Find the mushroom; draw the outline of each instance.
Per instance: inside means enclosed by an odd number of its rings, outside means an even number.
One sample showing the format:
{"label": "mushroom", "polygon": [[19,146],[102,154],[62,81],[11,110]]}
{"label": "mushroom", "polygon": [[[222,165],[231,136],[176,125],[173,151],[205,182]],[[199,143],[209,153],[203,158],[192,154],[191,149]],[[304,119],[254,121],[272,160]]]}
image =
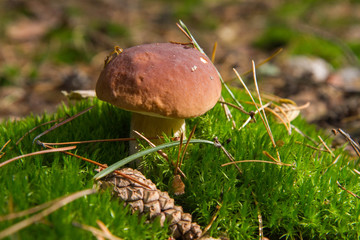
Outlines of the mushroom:
{"label": "mushroom", "polygon": [[[143,134],[147,137],[155,137],[160,136],[164,133],[169,136],[180,136],[185,130],[185,119],[202,115],[213,107],[221,96],[221,83],[216,68],[206,56],[191,46],[171,43],[154,43],[135,46],[124,50],[115,57],[106,62],[105,66],[100,75],[96,85],[96,94],[98,98],[115,106],[132,112],[130,136],[134,137],[133,129]],[[130,153],[136,153],[136,143],[130,143]]]}

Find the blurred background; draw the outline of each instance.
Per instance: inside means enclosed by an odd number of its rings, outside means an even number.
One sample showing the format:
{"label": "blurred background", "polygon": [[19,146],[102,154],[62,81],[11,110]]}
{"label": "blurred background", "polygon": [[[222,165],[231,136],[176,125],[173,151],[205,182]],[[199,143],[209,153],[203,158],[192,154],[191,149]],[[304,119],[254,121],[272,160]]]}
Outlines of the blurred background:
{"label": "blurred background", "polygon": [[96,81],[103,66],[105,57],[112,51],[115,45],[125,48],[143,43],[175,41],[180,42],[188,41],[175,24],[181,19],[185,23],[204,50],[210,57],[214,43],[218,43],[215,64],[229,85],[240,86],[232,68],[236,68],[251,87],[253,75],[244,73],[251,69],[251,60],[260,63],[282,47],[283,51],[257,70],[258,80],[261,86],[261,91],[292,99],[299,105],[310,102],[311,106],[301,112],[307,120],[326,128],[341,127],[354,136],[360,136],[360,0],[294,0],[290,1],[280,0],[257,1],[253,0],[191,0],[177,1],[155,0],[65,0],[59,1],[37,0],[0,0],[0,119],[14,119],[33,113],[53,112],[61,101],[66,101],[60,90],[94,89]]}

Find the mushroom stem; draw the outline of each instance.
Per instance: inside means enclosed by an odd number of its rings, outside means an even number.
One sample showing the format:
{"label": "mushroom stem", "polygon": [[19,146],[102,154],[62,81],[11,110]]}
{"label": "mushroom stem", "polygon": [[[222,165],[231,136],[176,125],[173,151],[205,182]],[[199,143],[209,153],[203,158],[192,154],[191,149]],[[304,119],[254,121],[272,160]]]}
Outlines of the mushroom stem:
{"label": "mushroom stem", "polygon": [[[138,137],[133,130],[135,130],[141,133],[146,137],[157,137],[157,136],[161,137],[164,133],[169,136],[178,137],[185,132],[185,119],[177,119],[156,117],[137,113],[133,112],[132,115],[130,130],[130,137],[136,138]],[[138,146],[136,141],[130,141],[130,154],[135,154],[138,150]],[[161,139],[153,141],[155,144],[161,144]]]}

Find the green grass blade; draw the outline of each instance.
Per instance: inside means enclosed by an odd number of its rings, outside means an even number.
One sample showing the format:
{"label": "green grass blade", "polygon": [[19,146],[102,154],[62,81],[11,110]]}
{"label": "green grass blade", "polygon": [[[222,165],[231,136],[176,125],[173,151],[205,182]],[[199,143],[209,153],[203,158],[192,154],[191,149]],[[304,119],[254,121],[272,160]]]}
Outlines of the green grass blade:
{"label": "green grass blade", "polygon": [[[193,43],[196,48],[202,53],[206,55],[202,48],[200,46],[195,39],[184,23],[180,20],[179,21],[180,25],[189,36],[190,36]],[[231,97],[239,107],[243,109],[243,107],[240,103],[235,97],[231,90],[230,89],[226,84],[218,70],[217,70],[219,77],[222,83],[227,91]]]}
{"label": "green grass blade", "polygon": [[[95,175],[93,178],[97,180],[107,175],[117,169],[134,160],[151,153],[167,148],[175,146],[180,144],[180,141],[175,141],[173,142],[165,143],[157,146],[153,148],[147,149],[137,153],[129,156],[113,164],[107,168]],[[190,143],[202,143],[214,145],[214,142],[208,140],[196,139],[192,139],[191,138]],[[187,140],[183,140],[183,144],[187,142]]]}

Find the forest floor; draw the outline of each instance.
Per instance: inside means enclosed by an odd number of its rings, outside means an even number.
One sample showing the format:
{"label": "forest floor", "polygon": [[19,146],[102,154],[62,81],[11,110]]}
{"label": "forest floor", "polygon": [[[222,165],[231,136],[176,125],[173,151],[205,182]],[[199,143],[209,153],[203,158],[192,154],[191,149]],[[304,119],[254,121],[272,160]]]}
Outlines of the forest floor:
{"label": "forest floor", "polygon": [[262,91],[293,100],[299,105],[310,102],[310,106],[301,112],[308,121],[326,128],[343,128],[354,136],[360,136],[360,66],[359,62],[360,50],[360,4],[355,1],[334,1],[330,3],[321,1],[295,1],[289,4],[279,0],[265,1],[244,1],[237,3],[233,1],[209,1],[201,0],[178,3],[163,1],[143,1],[139,0],[75,1],[65,0],[60,2],[46,1],[5,0],[0,3],[0,20],[3,24],[0,29],[0,119],[15,119],[33,113],[53,112],[59,104],[67,99],[60,92],[83,89],[93,89],[103,65],[103,61],[116,44],[123,48],[145,43],[174,41],[181,42],[189,41],[176,26],[179,18],[185,23],[208,55],[211,55],[214,43],[218,42],[215,63],[228,85],[241,86],[235,79],[234,68],[244,77],[250,86],[252,82],[252,74],[244,74],[251,69],[253,59],[257,65],[269,57],[280,48],[284,51],[256,70]]}

